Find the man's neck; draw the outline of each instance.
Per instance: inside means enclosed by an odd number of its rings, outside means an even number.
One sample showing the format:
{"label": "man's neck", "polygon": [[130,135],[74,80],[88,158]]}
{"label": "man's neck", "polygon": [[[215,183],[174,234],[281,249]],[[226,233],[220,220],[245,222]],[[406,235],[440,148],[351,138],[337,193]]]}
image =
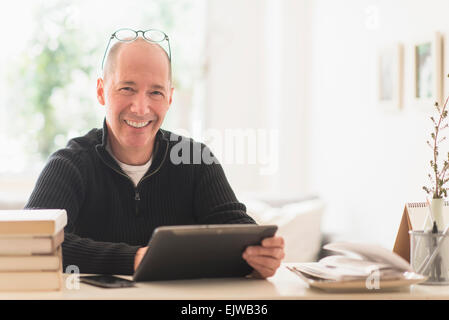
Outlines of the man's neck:
{"label": "man's neck", "polygon": [[143,148],[142,147],[138,148],[124,148],[116,141],[112,135],[108,135],[108,143],[110,146],[112,152],[116,159],[125,164],[137,166],[146,164],[150,160],[153,151],[154,141],[150,143],[149,147]]}

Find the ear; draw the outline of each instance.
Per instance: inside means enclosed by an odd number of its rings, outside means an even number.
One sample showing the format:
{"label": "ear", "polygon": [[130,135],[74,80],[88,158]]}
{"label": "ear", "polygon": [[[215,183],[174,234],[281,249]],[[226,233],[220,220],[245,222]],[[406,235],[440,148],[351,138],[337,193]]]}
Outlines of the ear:
{"label": "ear", "polygon": [[97,99],[101,105],[105,106],[105,96],[104,85],[104,81],[102,78],[98,78],[97,81]]}
{"label": "ear", "polygon": [[171,105],[172,101],[173,94],[174,90],[174,87],[172,87],[170,88],[169,101],[169,106]]}

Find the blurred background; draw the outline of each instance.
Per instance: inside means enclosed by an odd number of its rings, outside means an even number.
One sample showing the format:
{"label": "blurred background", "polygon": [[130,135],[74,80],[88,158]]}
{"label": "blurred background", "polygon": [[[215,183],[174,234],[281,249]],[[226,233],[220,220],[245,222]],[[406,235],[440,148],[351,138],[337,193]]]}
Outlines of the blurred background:
{"label": "blurred background", "polygon": [[[449,2],[442,0],[227,0],[131,0],[127,1],[107,0],[51,1],[17,0],[0,6],[0,27],[2,32],[0,60],[0,201],[4,208],[19,206],[29,195],[40,171],[51,153],[65,146],[69,139],[84,134],[93,127],[102,127],[104,109],[96,100],[96,81],[106,45],[111,33],[122,27],[139,29],[156,28],[165,31],[171,38],[175,97],[163,128],[180,132],[209,144],[216,153],[237,196],[261,222],[276,221],[290,227],[291,242],[306,247],[317,247],[324,237],[362,242],[374,242],[392,249],[405,202],[425,201],[426,193],[421,189],[426,183],[432,151],[426,145],[433,127],[429,119],[434,110],[433,103],[417,104],[414,97],[414,45],[424,39],[431,39],[436,31],[441,32],[443,40],[442,59],[448,61],[444,43],[449,30],[446,15],[449,10]],[[383,48],[403,45],[402,106],[385,106],[379,100],[379,54]],[[244,136],[245,149],[257,140],[257,156],[255,160],[249,154],[239,161],[228,156],[218,141],[236,132]],[[315,212],[307,218],[291,221],[300,212]],[[446,77],[443,82],[443,96],[449,94]],[[449,73],[443,63],[443,74]]]}

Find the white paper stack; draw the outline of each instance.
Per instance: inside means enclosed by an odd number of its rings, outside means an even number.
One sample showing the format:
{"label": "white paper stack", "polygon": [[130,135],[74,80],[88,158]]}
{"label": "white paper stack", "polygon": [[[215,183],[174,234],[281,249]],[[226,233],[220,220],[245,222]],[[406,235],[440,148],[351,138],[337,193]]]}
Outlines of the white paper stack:
{"label": "white paper stack", "polygon": [[292,263],[287,268],[299,276],[308,283],[313,286],[324,289],[368,289],[370,280],[375,280],[389,287],[408,285],[424,281],[425,277],[415,274],[410,264],[400,256],[386,249],[376,245],[341,242],[325,245],[324,249],[337,252],[339,254],[329,256],[322,259],[318,262],[298,263]]}

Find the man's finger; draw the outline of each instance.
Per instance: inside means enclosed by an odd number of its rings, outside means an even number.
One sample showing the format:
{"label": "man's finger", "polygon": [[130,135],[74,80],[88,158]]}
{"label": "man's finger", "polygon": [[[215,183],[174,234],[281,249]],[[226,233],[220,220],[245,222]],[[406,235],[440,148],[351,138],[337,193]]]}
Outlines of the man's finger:
{"label": "man's finger", "polygon": [[250,246],[244,251],[250,256],[264,256],[273,257],[277,259],[283,259],[285,255],[284,251],[283,249],[278,247],[270,248],[259,246]]}
{"label": "man's finger", "polygon": [[280,267],[281,263],[280,259],[275,259],[270,257],[258,256],[248,256],[244,259],[248,262],[248,264],[251,262],[269,269],[274,271],[275,270]]}
{"label": "man's finger", "polygon": [[269,268],[254,261],[250,261],[252,260],[248,261],[248,264],[264,278],[269,277],[274,275],[276,270]]}
{"label": "man's finger", "polygon": [[265,238],[261,243],[262,246],[265,247],[279,247],[283,248],[284,246],[284,238],[280,236],[274,236],[276,237]]}

